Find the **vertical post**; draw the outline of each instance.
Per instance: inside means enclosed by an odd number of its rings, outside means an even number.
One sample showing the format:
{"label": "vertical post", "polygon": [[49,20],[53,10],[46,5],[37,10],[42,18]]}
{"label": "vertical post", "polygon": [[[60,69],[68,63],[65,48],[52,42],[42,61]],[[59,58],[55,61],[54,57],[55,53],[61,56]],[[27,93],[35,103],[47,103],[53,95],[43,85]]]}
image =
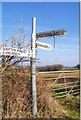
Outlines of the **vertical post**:
{"label": "vertical post", "polygon": [[32,109],[33,115],[36,115],[37,111],[37,104],[36,91],[36,19],[37,18],[33,17],[32,24],[32,33],[31,46],[32,53],[31,62],[31,83],[32,87],[31,85],[32,91],[31,90],[32,93]]}

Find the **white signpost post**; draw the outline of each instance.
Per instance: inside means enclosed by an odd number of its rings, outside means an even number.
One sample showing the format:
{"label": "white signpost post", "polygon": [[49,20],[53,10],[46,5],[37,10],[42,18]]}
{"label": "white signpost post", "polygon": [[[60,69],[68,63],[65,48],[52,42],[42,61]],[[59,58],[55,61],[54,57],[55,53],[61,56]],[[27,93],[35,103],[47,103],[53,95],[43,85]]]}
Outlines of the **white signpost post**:
{"label": "white signpost post", "polygon": [[60,36],[58,37],[66,35],[67,31],[63,29],[59,30],[55,30],[46,32],[36,33],[36,19],[37,18],[33,17],[32,26],[32,34],[31,45],[32,55],[33,55],[31,59],[31,74],[32,88],[32,99],[33,103],[31,104],[33,104],[32,109],[33,115],[36,115],[37,113],[37,104],[36,89],[36,46],[42,49],[42,48],[45,49],[49,49],[50,51],[51,47],[51,46],[44,43],[40,43],[36,42],[36,40],[48,38],[53,37],[55,37]]}
{"label": "white signpost post", "polygon": [[36,19],[37,18],[33,17],[32,26],[32,30],[31,45],[31,50],[26,50],[14,48],[8,47],[0,47],[0,55],[10,56],[14,56],[27,57],[31,58],[30,63],[31,61],[31,84],[32,100],[32,111],[33,115],[36,115],[37,113],[37,103],[36,88],[36,47],[42,49],[51,50],[51,45],[44,43],[35,41],[38,40],[48,38],[53,37],[51,38],[55,37],[62,36],[66,35],[67,31],[63,29],[57,30],[48,31],[46,32],[36,33]]}
{"label": "white signpost post", "polygon": [[31,85],[32,100],[32,111],[33,115],[36,115],[37,111],[37,101],[36,88],[36,18],[34,17],[32,21],[32,33],[31,37],[32,35],[31,42],[31,49],[32,53],[31,62],[31,83],[32,87]]}

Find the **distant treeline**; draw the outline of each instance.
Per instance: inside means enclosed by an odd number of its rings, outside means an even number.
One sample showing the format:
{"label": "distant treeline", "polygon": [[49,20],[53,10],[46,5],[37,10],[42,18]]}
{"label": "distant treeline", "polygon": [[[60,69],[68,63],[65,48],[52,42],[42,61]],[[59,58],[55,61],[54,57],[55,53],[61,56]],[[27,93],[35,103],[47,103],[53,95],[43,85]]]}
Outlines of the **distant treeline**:
{"label": "distant treeline", "polygon": [[49,65],[51,66],[46,65],[48,66],[37,67],[37,71],[41,71],[39,72],[46,71],[55,71],[66,70],[70,69],[68,70],[72,69],[70,70],[74,69],[72,70],[76,69],[80,69],[80,64],[78,64],[75,66],[71,67],[67,67],[60,64],[57,64],[53,65]]}

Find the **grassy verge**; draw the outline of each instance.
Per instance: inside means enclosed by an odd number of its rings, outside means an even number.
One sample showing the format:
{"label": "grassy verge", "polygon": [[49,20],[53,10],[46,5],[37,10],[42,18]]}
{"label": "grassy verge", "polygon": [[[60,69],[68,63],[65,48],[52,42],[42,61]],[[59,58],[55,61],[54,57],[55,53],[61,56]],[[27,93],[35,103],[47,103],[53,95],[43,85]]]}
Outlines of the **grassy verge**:
{"label": "grassy verge", "polygon": [[80,118],[80,97],[79,96],[75,97],[71,95],[69,95],[69,96],[65,98],[61,98],[59,99],[59,103],[62,105],[65,110],[67,110],[68,116],[66,117],[73,118]]}

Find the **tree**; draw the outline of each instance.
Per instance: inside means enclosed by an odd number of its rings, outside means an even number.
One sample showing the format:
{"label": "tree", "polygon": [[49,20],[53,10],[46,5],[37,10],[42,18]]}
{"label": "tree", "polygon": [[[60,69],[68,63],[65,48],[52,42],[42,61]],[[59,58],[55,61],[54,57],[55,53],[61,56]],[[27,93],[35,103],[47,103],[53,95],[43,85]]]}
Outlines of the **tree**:
{"label": "tree", "polygon": [[74,67],[80,69],[80,64],[78,64]]}
{"label": "tree", "polygon": [[[25,29],[21,28],[17,30],[16,30],[14,35],[11,36],[10,41],[9,40],[5,40],[4,44],[1,46],[8,47],[8,42],[11,43],[11,47],[14,48],[19,48],[17,49],[25,48],[25,49],[29,47],[31,43],[32,42],[26,42],[27,38],[27,37],[24,32],[24,30]],[[1,56],[2,62],[1,60],[2,68],[2,74],[8,67],[12,66],[17,65],[20,63],[24,62],[29,61],[29,59],[25,57],[11,56],[2,56],[4,55]]]}
{"label": "tree", "polygon": [[64,67],[64,66],[60,64],[56,64],[56,65],[45,66],[39,67],[36,69],[39,71],[58,71],[63,69]]}

